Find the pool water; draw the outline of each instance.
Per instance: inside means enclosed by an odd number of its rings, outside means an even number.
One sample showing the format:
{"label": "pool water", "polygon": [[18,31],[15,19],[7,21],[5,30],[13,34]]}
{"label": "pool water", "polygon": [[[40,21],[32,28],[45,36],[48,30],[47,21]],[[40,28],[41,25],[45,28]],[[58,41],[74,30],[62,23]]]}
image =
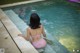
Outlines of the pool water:
{"label": "pool water", "polygon": [[[53,46],[51,46],[55,52],[50,52],[53,53],[70,53],[75,52],[80,53],[80,7],[79,3],[76,3],[75,5],[75,2],[73,6],[71,3],[71,5],[67,3],[59,2],[55,2],[53,0],[41,2],[35,3],[33,3],[25,5],[19,6],[9,8],[7,9],[11,9],[17,14],[18,14],[19,17],[28,24],[29,24],[29,18],[31,13],[34,12],[38,13],[39,17],[40,15],[42,26],[43,24],[47,32],[45,33],[47,33],[47,37],[51,37],[49,38],[54,39],[53,44],[54,42]],[[44,52],[47,53],[51,53],[49,52]]]}

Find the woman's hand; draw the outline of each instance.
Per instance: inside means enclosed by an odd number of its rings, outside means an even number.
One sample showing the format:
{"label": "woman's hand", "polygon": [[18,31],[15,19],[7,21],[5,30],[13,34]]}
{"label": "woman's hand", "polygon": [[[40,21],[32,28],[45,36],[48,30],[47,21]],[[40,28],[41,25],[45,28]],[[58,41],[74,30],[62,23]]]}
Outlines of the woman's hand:
{"label": "woman's hand", "polygon": [[20,36],[27,40],[27,38],[22,34],[18,34],[18,36]]}
{"label": "woman's hand", "polygon": [[48,39],[49,38],[43,37],[43,39],[45,39],[48,44],[53,45],[54,45],[53,41]]}
{"label": "woman's hand", "polygon": [[23,37],[23,34],[19,34],[17,35]]}
{"label": "woman's hand", "polygon": [[43,39],[47,40],[46,36],[45,38],[44,36]]}

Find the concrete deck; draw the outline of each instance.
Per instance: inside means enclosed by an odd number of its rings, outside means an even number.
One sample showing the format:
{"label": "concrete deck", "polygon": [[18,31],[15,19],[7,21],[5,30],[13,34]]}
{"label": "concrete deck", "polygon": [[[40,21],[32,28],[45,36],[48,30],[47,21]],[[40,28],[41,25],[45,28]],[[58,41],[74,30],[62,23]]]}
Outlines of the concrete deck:
{"label": "concrete deck", "polygon": [[20,53],[19,49],[18,49],[13,41],[10,36],[1,22],[0,20],[0,48],[4,48],[5,49],[5,53]]}
{"label": "concrete deck", "polygon": [[[21,34],[21,32],[18,30],[18,28],[15,26],[15,24],[12,22],[3,11],[0,9],[0,48],[6,48],[5,50],[6,50],[6,53],[38,53],[38,51],[31,45],[32,44],[24,39],[24,38],[18,36],[18,34]],[[1,22],[3,22],[1,23]],[[4,23],[2,24],[2,23]],[[3,25],[4,24],[4,26]],[[6,30],[6,29],[8,29]],[[8,38],[10,38],[8,39]],[[3,38],[2,37],[3,37]],[[6,40],[5,40],[6,39]],[[6,45],[5,45],[6,44]],[[17,47],[18,46],[18,47]]]}

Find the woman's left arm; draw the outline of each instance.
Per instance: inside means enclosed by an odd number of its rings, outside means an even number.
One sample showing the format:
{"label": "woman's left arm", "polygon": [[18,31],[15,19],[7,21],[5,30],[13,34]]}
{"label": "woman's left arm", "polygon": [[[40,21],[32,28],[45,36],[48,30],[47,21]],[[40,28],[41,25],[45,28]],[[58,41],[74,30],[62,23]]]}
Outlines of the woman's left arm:
{"label": "woman's left arm", "polygon": [[26,31],[27,33],[25,39],[29,41],[30,39],[30,29],[28,27]]}

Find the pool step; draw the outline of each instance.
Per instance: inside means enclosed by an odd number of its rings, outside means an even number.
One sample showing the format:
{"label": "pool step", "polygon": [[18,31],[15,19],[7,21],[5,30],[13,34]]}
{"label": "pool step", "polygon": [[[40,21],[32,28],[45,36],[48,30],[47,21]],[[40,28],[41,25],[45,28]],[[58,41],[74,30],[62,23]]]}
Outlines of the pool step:
{"label": "pool step", "polygon": [[[2,17],[1,20],[8,31],[9,33],[15,42],[17,46],[18,46],[22,53],[27,53],[27,52],[30,52],[30,53],[38,53],[38,51],[31,45],[31,43],[25,40],[26,40],[21,38],[21,39],[19,38],[18,34],[21,34],[21,32],[18,30],[18,28],[15,26],[15,24],[9,19],[8,16],[0,9],[0,13],[3,14],[1,15]],[[27,45],[24,48],[22,44],[21,40],[23,40],[24,41],[23,44]],[[13,15],[14,18],[16,17]],[[19,44],[21,44],[20,46]],[[3,15],[3,16],[2,15]],[[18,39],[19,39],[19,40]],[[25,41],[24,40],[25,40]]]}
{"label": "pool step", "polygon": [[[32,51],[35,51],[34,48],[29,41],[26,41],[23,37],[17,36],[19,37],[14,38],[15,42],[17,42],[18,46],[20,47],[23,52],[23,53],[27,52],[28,53],[35,53]],[[34,52],[37,53],[39,52]],[[24,50],[23,51],[23,49],[24,49]]]}
{"label": "pool step", "polygon": [[26,28],[28,27],[25,22],[21,19],[19,17],[13,10],[6,10],[8,11],[4,11],[11,21],[17,26],[20,31],[24,34],[26,33]]}

